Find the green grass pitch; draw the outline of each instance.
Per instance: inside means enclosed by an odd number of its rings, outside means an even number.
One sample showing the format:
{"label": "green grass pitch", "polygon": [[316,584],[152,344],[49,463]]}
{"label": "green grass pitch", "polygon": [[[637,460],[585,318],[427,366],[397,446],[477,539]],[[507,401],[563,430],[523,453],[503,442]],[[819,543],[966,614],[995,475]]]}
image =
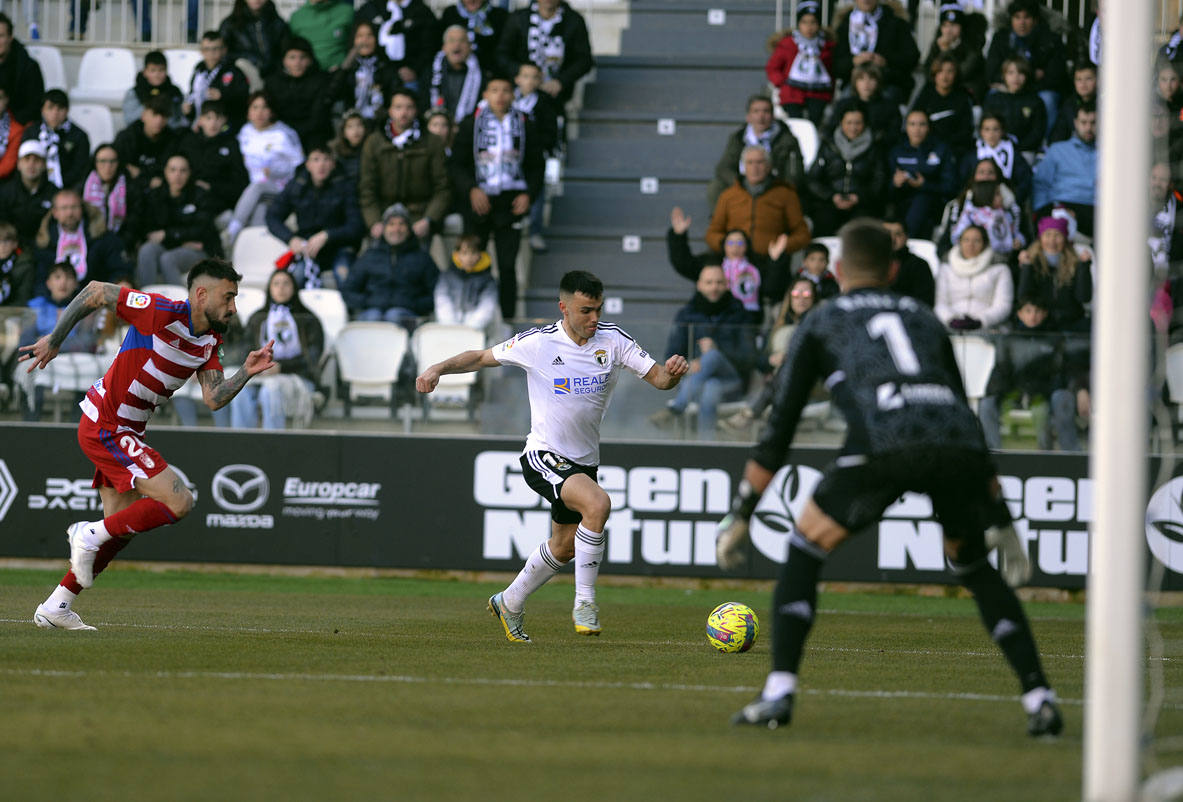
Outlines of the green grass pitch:
{"label": "green grass pitch", "polygon": [[[850,800],[1050,800],[1080,798],[1084,608],[1070,603],[1028,604],[1048,672],[1065,702],[1066,735],[1052,744],[1028,740],[1014,680],[965,599],[824,593],[803,670],[803,689],[791,728],[774,732],[732,729],[726,719],[755,693],[768,667],[769,595],[765,587],[735,590],[610,585],[600,590],[602,637],[580,638],[570,628],[570,581],[551,583],[530,600],[526,622],[534,644],[510,644],[484,606],[497,585],[453,580],[267,576],[112,568],[76,607],[97,632],[39,631],[28,619],[61,573],[0,569],[0,784],[4,800],[663,800],[735,799]],[[707,646],[705,617],[716,604],[730,600],[749,603],[761,617],[761,639],[747,655],[722,655]],[[1183,639],[1183,614],[1177,609],[1159,612],[1165,637]],[[1161,732],[1183,731],[1183,711],[1168,708],[1159,723]],[[1168,688],[1183,685],[1179,661],[1165,662]]]}

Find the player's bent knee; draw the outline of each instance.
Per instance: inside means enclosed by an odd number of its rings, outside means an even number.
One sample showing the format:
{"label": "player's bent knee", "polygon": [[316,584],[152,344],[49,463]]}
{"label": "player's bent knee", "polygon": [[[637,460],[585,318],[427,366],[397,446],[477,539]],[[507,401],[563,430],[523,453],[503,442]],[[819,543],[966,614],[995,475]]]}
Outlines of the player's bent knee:
{"label": "player's bent knee", "polygon": [[195,501],[191,492],[186,489],[180,493],[173,495],[164,503],[178,520],[188,515],[191,511],[194,505]]}

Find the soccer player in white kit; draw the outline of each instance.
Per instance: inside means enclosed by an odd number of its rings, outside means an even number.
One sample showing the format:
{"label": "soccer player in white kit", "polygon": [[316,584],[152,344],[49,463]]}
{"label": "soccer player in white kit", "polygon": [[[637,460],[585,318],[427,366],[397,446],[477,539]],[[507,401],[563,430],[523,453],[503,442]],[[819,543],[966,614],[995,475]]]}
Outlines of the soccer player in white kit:
{"label": "soccer player in white kit", "polygon": [[622,365],[658,389],[671,390],[690,369],[686,358],[675,354],[660,366],[636,341],[616,325],[601,322],[603,286],[600,280],[587,271],[570,271],[562,277],[559,287],[559,307],[563,318],[550,325],[525,331],[489,349],[466,351],[427,368],[415,381],[418,392],[432,393],[441,375],[469,372],[510,363],[526,370],[532,423],[521,460],[527,484],[552,504],[552,536],[534,551],[510,586],[488,599],[488,610],[500,620],[509,641],[531,642],[523,627],[525,600],[571,560],[575,560],[575,604],[572,616],[576,633],[597,636],[601,630],[594,588],[605,545],[604,529],[611,507],[609,496],[597,483],[600,427]]}

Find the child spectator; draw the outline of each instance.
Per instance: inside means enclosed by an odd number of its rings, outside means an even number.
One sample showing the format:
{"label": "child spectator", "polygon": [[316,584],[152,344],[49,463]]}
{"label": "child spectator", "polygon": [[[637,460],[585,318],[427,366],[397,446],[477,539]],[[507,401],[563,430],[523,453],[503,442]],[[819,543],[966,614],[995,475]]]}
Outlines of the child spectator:
{"label": "child spectator", "polygon": [[906,10],[898,3],[887,3],[880,0],[856,0],[853,6],[837,11],[835,30],[834,72],[837,79],[849,82],[854,81],[853,70],[861,66],[874,66],[883,73],[886,93],[893,104],[905,104],[913,89],[912,74],[919,62],[920,54],[908,22]]}
{"label": "child spectator", "polygon": [[325,142],[332,137],[330,77],[314,61],[312,47],[306,39],[292,36],[283,45],[282,68],[267,78],[265,86],[274,116],[297,132],[304,149],[316,142]]}
{"label": "child spectator", "polygon": [[966,14],[958,2],[945,2],[939,7],[940,23],[923,65],[926,74],[933,75],[933,65],[939,57],[951,57],[957,68],[957,85],[978,101],[984,98],[986,90],[985,64],[983,56],[986,22],[982,14]]}
{"label": "child spectator", "polygon": [[434,304],[436,321],[441,323],[462,325],[488,332],[496,318],[498,309],[498,296],[497,285],[491,274],[491,256],[481,248],[480,238],[472,233],[459,238],[451,257],[451,265],[440,274],[434,290]]}
{"label": "child spectator", "polygon": [[139,118],[118,134],[115,139],[114,146],[133,181],[135,191],[143,192],[156,179],[161,178],[166,159],[175,149],[180,137],[179,133],[168,127],[168,119],[172,112],[171,101],[161,95],[146,99]]}
{"label": "child spectator", "polygon": [[248,122],[238,133],[237,138],[250,182],[235,204],[233,217],[227,225],[226,231],[231,242],[247,225],[261,225],[265,222],[266,206],[282,189],[294,174],[296,169],[305,159],[298,135],[292,128],[275,118],[267,95],[261,91],[252,93],[248,106]]}
{"label": "child spectator", "polygon": [[1041,218],[1038,224],[1039,239],[1018,255],[1019,269],[1018,294],[1022,298],[1039,297],[1044,298],[1050,313],[1052,326],[1059,331],[1072,332],[1089,332],[1089,322],[1086,305],[1091,302],[1093,291],[1091,262],[1080,258],[1068,242],[1068,221],[1062,217],[1049,217]]}
{"label": "child spectator", "polygon": [[998,259],[987,243],[987,232],[982,226],[974,224],[962,230],[955,248],[951,250],[940,267],[936,280],[936,294],[934,311],[939,319],[952,330],[961,332],[996,329],[1010,317],[1014,295],[1013,281],[1009,267]]}
{"label": "child spectator", "polygon": [[237,138],[229,125],[224,103],[219,100],[207,100],[203,105],[195,130],[185,133],[178,147],[178,152],[187,156],[196,184],[209,192],[216,217],[222,220],[223,227],[236,203],[249,183],[249,179]]}
{"label": "child spectator", "polygon": [[[667,234],[667,249],[670,263],[679,274],[694,281],[705,265],[722,263],[731,293],[744,304],[752,323],[759,324],[763,318],[763,309],[760,301],[767,293],[762,286],[762,272],[751,262],[751,243],[746,233],[740,229],[733,229],[727,232],[723,242],[723,253],[721,261],[718,254],[710,252],[697,255],[692,254],[689,247],[688,232],[691,220],[678,206],[671,211],[671,226]],[[776,265],[775,269],[787,275],[787,259],[785,265]],[[781,255],[782,247],[773,258],[770,245],[770,259],[775,262]],[[768,272],[775,268],[769,263]]]}
{"label": "child spectator", "polygon": [[999,169],[1001,179],[1006,181],[1013,190],[1018,203],[1023,204],[1031,197],[1033,172],[1026,159],[1022,158],[1015,138],[1007,133],[1006,124],[1002,117],[994,114],[984,113],[979,123],[979,135],[969,153],[962,157],[960,174],[964,178],[971,178],[979,162],[984,159],[991,159]]}
{"label": "child spectator", "polygon": [[852,76],[853,93],[838,100],[829,107],[820,131],[822,141],[830,139],[848,109],[859,106],[864,110],[865,126],[873,135],[876,141],[886,149],[896,142],[900,135],[902,122],[898,103],[891,100],[881,90],[882,81],[880,71],[872,65],[864,64],[854,69]]}
{"label": "child spectator", "polygon": [[817,157],[809,173],[809,185],[816,202],[813,207],[813,234],[818,237],[833,234],[846,222],[858,216],[880,216],[886,197],[888,181],[883,154],[866,125],[866,116],[862,105],[849,105],[842,114],[839,128],[828,138],[822,140]]}
{"label": "child spectator", "polygon": [[359,177],[361,149],[368,132],[365,117],[356,109],[349,109],[343,116],[338,128],[338,135],[328,144],[335,160],[346,176],[357,187]]}
{"label": "child spectator", "polygon": [[146,191],[136,219],[143,243],[137,254],[136,280],[140,287],[156,283],[185,285],[184,276],[194,264],[210,256],[220,256],[222,251],[217,231],[214,225],[215,203],[208,192],[195,184],[188,159],[182,154],[174,154],[167,159],[163,183]]}
{"label": "child spectator", "polygon": [[368,321],[386,320],[413,330],[420,318],[430,315],[435,307],[433,293],[440,271],[420,245],[412,230],[409,210],[401,204],[394,204],[384,212],[382,222],[382,237],[359,257],[350,270],[341,292],[347,307],[357,320]]}
{"label": "child spectator", "polygon": [[19,250],[19,239],[16,228],[11,223],[0,221],[0,307],[8,308],[26,305],[33,296],[34,278],[33,261]]}
{"label": "child spectator", "polygon": [[889,196],[896,214],[903,217],[908,236],[928,240],[945,204],[955,192],[956,172],[954,156],[944,143],[930,136],[929,117],[923,109],[913,109],[907,116],[905,129],[906,141],[896,145],[888,155],[888,170],[891,174]]}
{"label": "child spectator", "polygon": [[958,161],[968,153],[973,143],[974,131],[973,99],[958,82],[958,63],[951,55],[940,55],[933,59],[929,66],[930,79],[921,90],[913,104],[912,110],[922,110],[927,113],[933,138],[944,143]]}
{"label": "child spectator", "polygon": [[0,86],[0,182],[13,174],[16,168],[20,145],[25,127],[14,118],[9,108],[9,94],[4,88]]}
{"label": "child spectator", "polygon": [[990,94],[983,103],[983,114],[993,114],[1004,120],[1006,130],[1016,138],[1019,150],[1025,153],[1039,152],[1047,130],[1047,112],[1043,103],[1032,87],[1032,76],[1030,64],[1020,56],[1005,60],[1003,67],[1004,88]]}
{"label": "child spectator", "polygon": [[1067,85],[1067,60],[1063,43],[1059,35],[1051,30],[1048,24],[1046,11],[1037,0],[1012,0],[1007,9],[1005,25],[995,32],[986,55],[986,79],[996,88],[1001,89],[1004,81],[1003,69],[1005,60],[1021,56],[1030,66],[1030,89],[1039,95],[1045,106],[1045,121],[1053,123],[1061,95]]}
{"label": "child spectator", "polygon": [[766,74],[778,91],[779,102],[790,117],[810,119],[817,127],[821,125],[826,107],[834,98],[833,59],[834,43],[827,32],[820,27],[819,3],[814,0],[804,0],[797,5],[796,30],[776,33],[770,43],[773,52],[766,65]]}
{"label": "child spectator", "polygon": [[[1088,105],[1095,107],[1097,102],[1097,67],[1089,61],[1076,66],[1073,73],[1073,84],[1074,90],[1061,104],[1054,124],[1048,138],[1049,145],[1070,138],[1074,131],[1074,121],[1077,111],[1081,106]],[[1159,69],[1159,87],[1161,92],[1162,69]],[[1167,64],[1167,68],[1173,72],[1173,67]]]}
{"label": "child spectator", "polygon": [[188,119],[194,122],[200,117],[205,102],[211,100],[220,101],[233,131],[237,131],[246,121],[247,98],[250,91],[249,82],[245,75],[227,56],[226,45],[218,31],[207,31],[202,36],[200,51],[203,59],[195,67],[190,81],[189,90],[182,108]]}
{"label": "child spectator", "polygon": [[102,144],[95,150],[92,167],[83,184],[82,198],[85,203],[101,212],[107,231],[119,235],[127,251],[132,249],[134,236],[125,225],[129,208],[130,177],[121,163],[117,150],[110,144]]}
{"label": "child spectator", "polygon": [[65,92],[59,89],[51,89],[45,93],[41,108],[41,120],[27,125],[22,133],[21,142],[36,140],[44,147],[48,180],[57,187],[77,187],[86,175],[90,159],[90,142],[87,133],[68,120],[69,100]]}
{"label": "child spectator", "polygon": [[446,161],[450,161],[452,153],[452,145],[458,128],[452,117],[451,113],[445,108],[437,108],[426,111],[424,126],[427,132],[433,134],[443,142],[445,146]]}
{"label": "child spectator", "polygon": [[396,68],[387,58],[384,50],[378,47],[377,30],[371,22],[364,20],[357,23],[353,36],[353,47],[338,70],[333,73],[333,97],[344,104],[347,109],[353,109],[365,120],[371,122],[382,116],[385,109],[385,99],[392,89],[403,86]]}
{"label": "child spectator", "polygon": [[[30,345],[53,331],[61,314],[77,292],[79,283],[73,267],[68,263],[62,262],[51,267],[45,281],[45,294],[33,298],[27,303],[34,316],[32,320],[21,332],[20,346]],[[96,316],[91,315],[78,323],[67,336],[59,348],[61,353],[93,353],[97,348]],[[21,370],[17,378],[25,383],[28,407],[23,411],[22,420],[31,422],[40,420],[43,407],[46,386],[33,387],[32,381],[33,375]],[[79,402],[83,393],[78,393]]]}
{"label": "child spectator", "polygon": [[837,296],[841,291],[837,278],[829,268],[830,253],[827,246],[819,242],[811,242],[803,251],[802,263],[795,279],[807,279],[814,287],[814,300],[818,303]]}
{"label": "child spectator", "polygon": [[136,76],[135,85],[125,93],[123,101],[123,119],[127,121],[139,119],[145,103],[150,97],[163,96],[169,101],[171,111],[167,124],[171,127],[183,130],[188,124],[183,111],[184,98],[180,89],[173,84],[168,74],[167,61],[165,55],[160,50],[151,50],[145,56],[143,69]]}
{"label": "child spectator", "polygon": [[[523,62],[519,67],[515,80],[513,108],[526,114],[534,126],[545,158],[558,154],[560,145],[558,119],[560,114],[552,95],[538,91],[542,81],[542,73],[538,66],[530,62]],[[542,234],[544,209],[546,196],[545,192],[540,192],[532,204],[530,212],[530,245],[534,252],[546,252],[547,246]],[[447,140],[450,151],[451,137]],[[431,122],[429,118],[429,131]]]}

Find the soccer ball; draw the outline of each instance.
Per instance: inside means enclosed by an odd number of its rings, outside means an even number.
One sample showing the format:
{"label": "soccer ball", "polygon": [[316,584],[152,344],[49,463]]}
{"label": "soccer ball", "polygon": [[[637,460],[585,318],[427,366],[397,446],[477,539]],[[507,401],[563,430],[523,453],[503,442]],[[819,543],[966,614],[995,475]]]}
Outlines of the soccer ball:
{"label": "soccer ball", "polygon": [[725,653],[746,652],[754,645],[759,633],[759,621],[754,611],[745,604],[728,602],[717,606],[709,615],[706,628],[708,641],[718,650]]}

